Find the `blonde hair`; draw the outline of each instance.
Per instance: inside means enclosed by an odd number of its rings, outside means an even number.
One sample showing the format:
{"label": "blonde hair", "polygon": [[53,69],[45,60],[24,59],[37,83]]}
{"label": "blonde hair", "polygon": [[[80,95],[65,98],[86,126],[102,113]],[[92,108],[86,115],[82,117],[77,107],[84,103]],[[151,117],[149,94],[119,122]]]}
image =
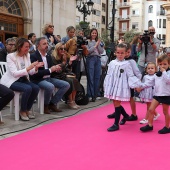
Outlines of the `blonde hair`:
{"label": "blonde hair", "polygon": [[42,34],[45,35],[47,32],[48,27],[51,25],[54,25],[51,23],[47,23],[43,26],[42,30]]}

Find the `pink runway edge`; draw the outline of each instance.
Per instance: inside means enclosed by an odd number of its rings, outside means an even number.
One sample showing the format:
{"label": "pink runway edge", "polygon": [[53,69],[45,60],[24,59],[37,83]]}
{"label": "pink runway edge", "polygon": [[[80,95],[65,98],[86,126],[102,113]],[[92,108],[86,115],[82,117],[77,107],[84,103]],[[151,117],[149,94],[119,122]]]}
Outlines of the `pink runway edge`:
{"label": "pink runway edge", "polygon": [[[170,146],[170,134],[162,135],[158,134],[158,130],[164,127],[164,117],[162,111],[162,106],[159,106],[157,110],[161,115],[154,123],[154,129],[152,132],[144,133],[140,132],[139,128],[144,125],[139,125],[139,121],[144,118],[146,110],[146,105],[141,103],[137,103],[138,121],[128,122],[124,125],[120,126],[120,130],[115,132],[107,132],[107,128],[113,124],[114,119],[107,119],[107,115],[114,111],[112,104],[97,108],[90,111],[43,126],[6,139],[0,140],[0,169],[5,170],[80,170],[147,170],[151,169],[156,170],[167,170],[170,166],[169,160]],[[127,112],[127,113],[131,114],[130,106],[128,102],[122,104]]]}

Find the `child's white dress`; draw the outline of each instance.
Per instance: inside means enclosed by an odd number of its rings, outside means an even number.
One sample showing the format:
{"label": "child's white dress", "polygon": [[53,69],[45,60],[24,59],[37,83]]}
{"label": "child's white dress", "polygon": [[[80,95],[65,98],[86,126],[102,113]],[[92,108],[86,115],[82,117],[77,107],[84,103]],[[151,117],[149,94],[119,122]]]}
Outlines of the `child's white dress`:
{"label": "child's white dress", "polygon": [[107,74],[104,81],[104,97],[111,99],[122,101],[129,101],[130,99],[130,88],[133,88],[140,87],[141,83],[141,82],[133,73],[132,67],[131,67],[129,62],[124,60],[122,62],[116,59],[114,60],[113,60],[109,63],[108,68]]}
{"label": "child's white dress", "polygon": [[[142,101],[147,102],[151,102],[153,98],[154,92],[154,86],[152,86],[150,87],[145,88],[140,92],[139,96],[141,100]],[[154,75],[145,75],[143,78],[142,83],[146,83],[147,84],[151,81],[153,80]]]}

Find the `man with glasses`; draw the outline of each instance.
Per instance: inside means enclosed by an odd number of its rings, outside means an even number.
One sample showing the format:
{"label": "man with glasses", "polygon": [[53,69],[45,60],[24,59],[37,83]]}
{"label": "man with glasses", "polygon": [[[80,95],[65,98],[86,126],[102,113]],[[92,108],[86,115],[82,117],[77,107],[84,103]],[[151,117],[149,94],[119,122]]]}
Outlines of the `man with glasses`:
{"label": "man with glasses", "polygon": [[0,61],[5,62],[6,62],[7,53],[8,54],[14,52],[15,48],[15,39],[13,38],[8,38],[6,41],[5,48],[1,49],[0,50]]}

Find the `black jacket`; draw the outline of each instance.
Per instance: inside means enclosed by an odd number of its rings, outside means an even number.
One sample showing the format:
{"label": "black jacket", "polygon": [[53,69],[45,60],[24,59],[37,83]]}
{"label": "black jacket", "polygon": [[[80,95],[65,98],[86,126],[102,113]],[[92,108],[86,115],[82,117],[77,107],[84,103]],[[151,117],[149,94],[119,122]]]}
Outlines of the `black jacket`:
{"label": "black jacket", "polygon": [[6,48],[2,48],[4,49],[0,49],[0,61],[2,62],[6,62],[7,52]]}
{"label": "black jacket", "polygon": [[[31,81],[35,82],[39,82],[43,80],[43,77],[46,75],[50,75],[51,77],[51,74],[49,68],[51,68],[53,65],[51,57],[48,53],[46,56],[48,67],[48,69],[45,69],[44,65],[43,67],[39,67],[38,71],[39,72],[35,74],[30,77],[31,79]],[[35,62],[36,61],[43,62],[42,58],[38,50],[35,51],[35,52],[30,55],[31,63]]]}

